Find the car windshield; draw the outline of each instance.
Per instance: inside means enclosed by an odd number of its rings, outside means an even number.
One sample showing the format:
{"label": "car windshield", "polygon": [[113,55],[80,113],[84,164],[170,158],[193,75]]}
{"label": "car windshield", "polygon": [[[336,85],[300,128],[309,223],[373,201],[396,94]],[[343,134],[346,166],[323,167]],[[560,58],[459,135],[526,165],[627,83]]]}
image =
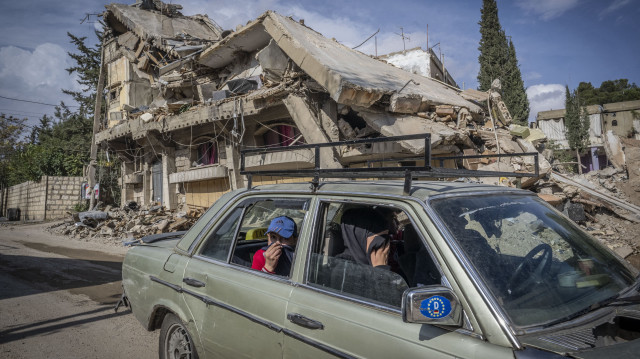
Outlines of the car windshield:
{"label": "car windshield", "polygon": [[634,283],[636,271],[623,263],[573,223],[537,197],[511,194],[501,195],[453,197],[434,200],[430,202],[449,231],[514,325],[521,327],[540,325],[575,316],[594,304],[616,295]]}

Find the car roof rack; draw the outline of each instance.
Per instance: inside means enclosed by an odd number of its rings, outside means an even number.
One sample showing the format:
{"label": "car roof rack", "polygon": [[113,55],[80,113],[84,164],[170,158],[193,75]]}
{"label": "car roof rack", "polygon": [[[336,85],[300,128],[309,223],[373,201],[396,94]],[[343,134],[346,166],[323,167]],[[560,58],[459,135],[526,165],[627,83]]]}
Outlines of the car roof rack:
{"label": "car roof rack", "polygon": [[[514,177],[520,179],[524,177],[539,177],[538,152],[506,154],[447,156],[431,158],[431,133],[424,133],[411,135],[357,139],[325,143],[294,145],[285,147],[279,146],[267,146],[241,149],[240,174],[247,176],[248,181],[247,188],[252,189],[252,176],[303,177],[313,177],[310,188],[314,191],[318,189],[320,178],[340,178],[355,179],[378,178],[405,178],[404,193],[409,195],[411,187],[412,180],[419,177],[438,178],[493,177]],[[367,162],[370,167],[362,168],[321,168],[321,148],[330,147],[359,145],[386,142],[396,142],[406,140],[424,140],[424,153],[422,157],[402,158],[393,158],[378,160],[379,162],[398,161],[424,160],[424,166],[391,166],[371,167],[372,161]],[[301,149],[312,149],[314,153],[314,168],[291,170],[246,170],[245,163],[246,155],[262,154],[300,150]],[[484,171],[478,170],[444,168],[444,161],[487,158],[523,157],[534,156],[535,172]],[[432,167],[432,160],[438,160],[440,167]]]}

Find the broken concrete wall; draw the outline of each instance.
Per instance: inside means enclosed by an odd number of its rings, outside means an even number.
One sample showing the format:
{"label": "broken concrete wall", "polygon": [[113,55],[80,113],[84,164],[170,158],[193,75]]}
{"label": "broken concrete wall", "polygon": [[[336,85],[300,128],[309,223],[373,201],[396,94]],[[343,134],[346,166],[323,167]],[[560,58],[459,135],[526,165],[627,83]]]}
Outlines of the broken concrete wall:
{"label": "broken concrete wall", "polygon": [[269,81],[276,82],[282,81],[289,64],[289,59],[286,55],[277,45],[273,39],[272,39],[266,47],[259,51],[256,55],[256,57],[264,73],[264,78]]}
{"label": "broken concrete wall", "polygon": [[[474,147],[469,137],[460,131],[455,130],[443,124],[435,122],[416,116],[403,115],[401,116],[393,116],[389,114],[369,112],[361,108],[359,113],[371,127],[383,135],[388,137],[424,133],[431,133],[432,154],[459,152],[454,150],[459,146]],[[409,140],[405,141],[400,141],[400,145],[411,153],[416,154],[424,153],[424,141],[420,140]]]}
{"label": "broken concrete wall", "polygon": [[[312,111],[308,102],[304,97],[291,94],[283,101],[289,112],[297,127],[303,135],[306,141],[310,143],[323,143],[330,142],[324,131],[318,131],[321,127],[316,115]],[[333,148],[320,148],[320,164],[322,168],[340,168],[342,167],[335,157]]]}
{"label": "broken concrete wall", "polygon": [[626,163],[625,156],[622,144],[619,137],[612,132],[614,131],[606,131],[604,139],[604,148],[606,152],[607,157],[612,164],[618,169],[623,169],[626,167]]}

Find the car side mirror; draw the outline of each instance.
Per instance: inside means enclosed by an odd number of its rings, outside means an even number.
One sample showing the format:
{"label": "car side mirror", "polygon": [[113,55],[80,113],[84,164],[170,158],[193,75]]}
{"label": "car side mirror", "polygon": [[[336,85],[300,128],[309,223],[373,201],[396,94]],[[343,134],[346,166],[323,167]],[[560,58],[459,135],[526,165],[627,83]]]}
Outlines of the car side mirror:
{"label": "car side mirror", "polygon": [[409,323],[433,324],[451,326],[462,326],[462,307],[455,293],[449,288],[437,285],[408,289],[403,293],[402,306],[402,311],[403,321]]}

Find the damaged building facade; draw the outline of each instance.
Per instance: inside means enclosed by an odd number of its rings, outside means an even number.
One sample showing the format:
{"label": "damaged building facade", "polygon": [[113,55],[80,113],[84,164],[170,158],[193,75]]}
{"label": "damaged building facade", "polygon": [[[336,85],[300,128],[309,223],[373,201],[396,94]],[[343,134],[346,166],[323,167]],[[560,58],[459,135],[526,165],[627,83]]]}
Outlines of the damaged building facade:
{"label": "damaged building facade", "polygon": [[[494,137],[495,123],[485,121],[484,97],[466,93],[449,84],[402,69],[384,61],[351,49],[314,31],[303,23],[270,11],[234,31],[225,31],[205,15],[183,16],[178,5],[169,5],[156,0],[134,5],[109,4],[103,17],[109,30],[103,45],[108,110],[95,137],[103,149],[116,153],[122,161],[122,202],[135,201],[141,204],[159,203],[171,210],[184,205],[195,208],[207,207],[225,192],[246,186],[245,179],[240,174],[240,149],[261,146],[288,146],[307,143],[322,143],[361,138],[430,133],[433,156],[460,155],[464,151],[487,152],[482,139],[508,147],[504,152],[528,152],[528,147]],[[424,141],[414,140],[363,146],[324,148],[321,154],[323,168],[361,167],[382,161],[422,163],[416,157],[424,152]],[[286,169],[291,170],[313,168],[315,159],[311,149],[246,156],[245,167],[251,170]],[[253,177],[253,185],[282,182],[290,179]],[[531,164],[514,157],[522,169],[532,169]],[[485,128],[489,122],[493,130]]]}
{"label": "damaged building facade", "polygon": [[[628,101],[622,102],[587,106],[586,108],[589,118],[589,151],[581,156],[581,163],[585,166],[583,171],[587,172],[606,168],[610,163],[617,168],[624,168],[625,164],[623,145],[620,138],[628,138],[640,140],[640,101]],[[536,126],[543,131],[549,141],[553,141],[554,145],[559,149],[569,150],[569,143],[566,135],[567,131],[564,120],[565,109],[542,111],[537,114],[536,121]]]}

